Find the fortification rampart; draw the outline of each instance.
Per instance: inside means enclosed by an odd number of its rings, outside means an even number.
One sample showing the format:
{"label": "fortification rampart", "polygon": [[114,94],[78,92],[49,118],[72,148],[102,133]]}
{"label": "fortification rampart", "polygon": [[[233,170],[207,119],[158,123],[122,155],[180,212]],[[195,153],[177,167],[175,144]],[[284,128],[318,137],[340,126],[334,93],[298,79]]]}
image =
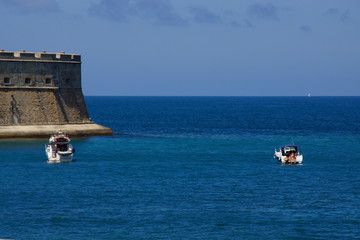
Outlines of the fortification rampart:
{"label": "fortification rampart", "polygon": [[87,124],[91,123],[87,110],[81,86],[81,56],[73,54],[41,52],[37,53],[21,51],[22,52],[7,52],[0,49],[0,126],[6,126],[70,124]]}
{"label": "fortification rampart", "polygon": [[68,88],[81,88],[81,55],[66,54],[64,53],[56,54],[42,52],[40,53],[14,52],[6,52],[0,50],[0,87],[5,88],[18,87],[35,88],[43,87],[47,88],[51,87]]}
{"label": "fortification rampart", "polygon": [[38,52],[25,52],[24,50],[19,52],[10,52],[2,50],[0,50],[0,59],[14,60],[17,61],[29,61],[33,60],[40,61],[61,61],[79,63],[81,62],[81,55],[73,54],[65,54],[65,52],[57,53],[47,53],[46,51]]}

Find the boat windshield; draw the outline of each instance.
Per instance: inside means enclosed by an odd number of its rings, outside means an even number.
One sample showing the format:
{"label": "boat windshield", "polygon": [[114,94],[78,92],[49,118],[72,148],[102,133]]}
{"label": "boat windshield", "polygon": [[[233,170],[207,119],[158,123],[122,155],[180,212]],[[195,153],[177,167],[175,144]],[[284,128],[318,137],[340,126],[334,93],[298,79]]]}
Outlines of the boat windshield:
{"label": "boat windshield", "polygon": [[56,139],[55,137],[55,142],[68,142],[68,140],[66,138],[62,137],[57,137]]}
{"label": "boat windshield", "polygon": [[283,155],[285,155],[291,152],[296,152],[294,153],[298,152],[297,150],[297,146],[284,146],[283,148],[282,146],[282,151]]}

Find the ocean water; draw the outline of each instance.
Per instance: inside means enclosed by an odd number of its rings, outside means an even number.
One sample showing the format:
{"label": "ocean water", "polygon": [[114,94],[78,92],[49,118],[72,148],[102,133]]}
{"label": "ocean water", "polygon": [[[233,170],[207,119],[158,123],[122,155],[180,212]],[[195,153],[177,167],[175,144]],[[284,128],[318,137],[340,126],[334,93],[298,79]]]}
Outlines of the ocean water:
{"label": "ocean water", "polygon": [[[72,139],[76,151],[73,164],[47,164],[44,147],[48,139],[10,140],[0,140],[0,238],[19,239],[353,239],[360,239],[360,97],[124,97],[86,97],[87,107],[93,121],[113,129],[114,137],[96,137]],[[278,164],[273,157],[274,149],[289,143],[300,145],[304,158],[303,164],[294,166]]]}

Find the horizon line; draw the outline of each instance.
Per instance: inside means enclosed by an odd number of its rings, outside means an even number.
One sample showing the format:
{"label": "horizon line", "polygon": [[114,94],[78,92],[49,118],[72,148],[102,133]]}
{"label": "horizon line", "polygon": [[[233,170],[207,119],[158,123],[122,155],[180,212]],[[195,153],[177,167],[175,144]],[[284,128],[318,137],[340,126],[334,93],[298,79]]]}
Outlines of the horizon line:
{"label": "horizon line", "polygon": [[303,97],[307,98],[320,97],[360,97],[360,95],[317,95],[313,96],[313,95],[310,97],[306,95],[291,95],[287,96],[267,95],[86,95],[84,94],[85,97]]}

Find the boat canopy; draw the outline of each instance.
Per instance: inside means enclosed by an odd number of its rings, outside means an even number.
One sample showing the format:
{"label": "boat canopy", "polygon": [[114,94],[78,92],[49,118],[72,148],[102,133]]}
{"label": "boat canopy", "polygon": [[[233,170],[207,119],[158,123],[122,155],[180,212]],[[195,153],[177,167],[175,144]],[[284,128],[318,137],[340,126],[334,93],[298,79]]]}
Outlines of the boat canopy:
{"label": "boat canopy", "polygon": [[66,137],[56,137],[54,138],[55,142],[67,142],[70,140]]}
{"label": "boat canopy", "polygon": [[51,136],[49,141],[50,143],[61,144],[66,144],[70,142],[70,138],[65,134],[61,132],[58,132],[58,133]]}

